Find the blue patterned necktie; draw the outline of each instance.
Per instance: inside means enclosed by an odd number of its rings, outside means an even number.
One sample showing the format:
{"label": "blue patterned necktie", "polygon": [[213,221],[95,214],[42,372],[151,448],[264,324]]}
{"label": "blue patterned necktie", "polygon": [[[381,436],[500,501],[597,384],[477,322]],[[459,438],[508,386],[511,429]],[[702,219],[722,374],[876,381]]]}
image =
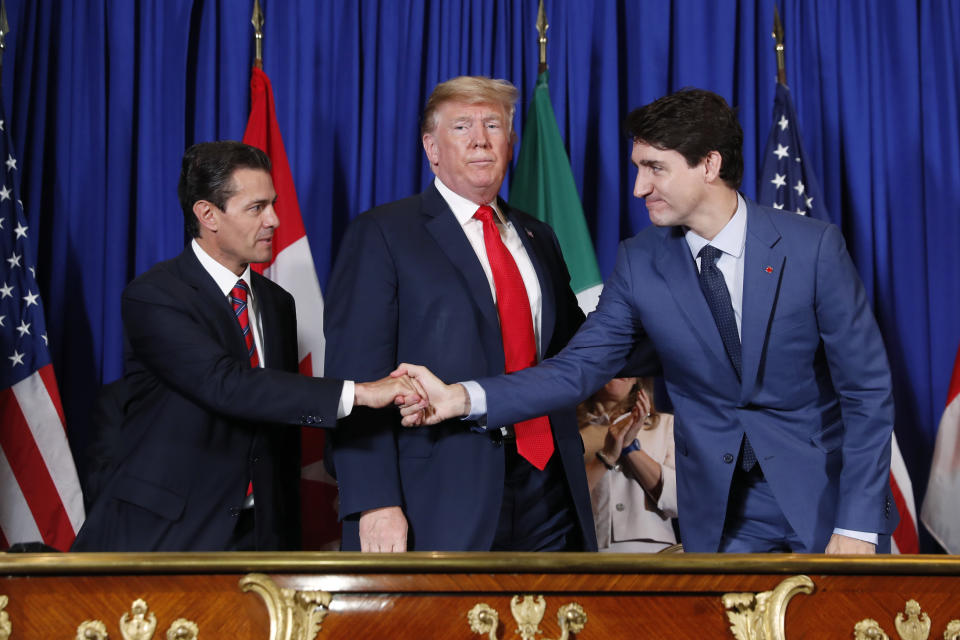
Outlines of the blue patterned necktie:
{"label": "blue patterned necktie", "polygon": [[[713,316],[728,356],[736,371],[738,380],[742,378],[742,367],[741,344],[730,296],[722,274],[715,264],[721,254],[720,250],[710,245],[705,245],[698,254],[701,260],[699,283]],[[742,470],[749,471],[756,463],[756,455],[745,436],[740,463]]]}

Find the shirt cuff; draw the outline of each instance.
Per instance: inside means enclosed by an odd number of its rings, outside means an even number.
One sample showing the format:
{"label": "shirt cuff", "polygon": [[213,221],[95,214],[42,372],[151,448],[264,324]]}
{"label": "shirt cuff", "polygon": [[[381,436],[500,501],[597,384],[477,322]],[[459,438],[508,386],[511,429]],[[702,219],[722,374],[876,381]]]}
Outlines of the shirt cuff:
{"label": "shirt cuff", "polygon": [[835,528],[832,533],[841,535],[877,545],[878,543],[878,534],[874,533],[864,532],[839,528]]}
{"label": "shirt cuff", "polygon": [[354,406],[355,386],[355,382],[351,380],[346,380],[344,381],[337,412],[337,418],[340,419],[344,418],[350,415]]}
{"label": "shirt cuff", "polygon": [[[461,419],[468,421],[481,422],[485,423],[485,419],[487,411],[487,405],[485,391],[480,384],[473,380],[459,382],[466,390],[470,404],[470,414]],[[482,428],[486,429],[486,424],[477,424]]]}

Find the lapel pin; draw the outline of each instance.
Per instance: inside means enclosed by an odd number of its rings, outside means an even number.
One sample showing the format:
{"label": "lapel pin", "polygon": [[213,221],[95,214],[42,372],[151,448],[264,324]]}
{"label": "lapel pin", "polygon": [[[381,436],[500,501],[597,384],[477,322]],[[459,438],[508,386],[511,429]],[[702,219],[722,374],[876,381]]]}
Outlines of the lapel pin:
{"label": "lapel pin", "polygon": [[534,236],[533,232],[527,229],[525,229],[526,233],[530,239],[534,238]]}
{"label": "lapel pin", "polygon": [[764,269],[765,272],[769,274],[770,274],[773,272],[773,268],[770,266],[766,266]]}

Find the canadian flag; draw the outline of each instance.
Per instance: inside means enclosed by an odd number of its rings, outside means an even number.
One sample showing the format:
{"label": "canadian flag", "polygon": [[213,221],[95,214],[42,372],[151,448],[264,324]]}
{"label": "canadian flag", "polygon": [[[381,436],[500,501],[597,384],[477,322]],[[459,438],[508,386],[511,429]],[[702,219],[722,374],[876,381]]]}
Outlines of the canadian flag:
{"label": "canadian flag", "polygon": [[[280,224],[273,237],[273,261],[252,266],[291,293],[296,301],[300,371],[303,375],[321,376],[324,361],[323,300],[276,114],[272,86],[266,73],[254,66],[251,78],[251,110],[243,141],[266,152],[272,163],[272,179],[278,196],[275,208]],[[340,531],[336,510],[337,494],[336,481],[326,473],[322,463],[324,447],[324,429],[303,428],[301,432],[302,453],[301,488],[302,537],[304,549],[335,549],[339,547]]]}

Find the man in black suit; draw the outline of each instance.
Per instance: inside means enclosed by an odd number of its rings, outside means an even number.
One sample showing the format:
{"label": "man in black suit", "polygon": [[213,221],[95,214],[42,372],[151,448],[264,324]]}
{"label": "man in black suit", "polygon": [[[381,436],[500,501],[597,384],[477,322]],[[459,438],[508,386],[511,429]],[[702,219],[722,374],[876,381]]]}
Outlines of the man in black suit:
{"label": "man in black suit", "polygon": [[196,144],[185,152],[178,191],[191,244],[176,258],[156,265],[133,281],[123,292],[122,311],[125,333],[125,400],[123,421],[100,494],[75,542],[73,551],[102,551],[296,549],[299,545],[299,430],[285,425],[331,427],[356,404],[382,407],[413,390],[408,381],[363,383],[298,376],[296,317],[293,298],[278,285],[250,270],[250,263],[268,261],[272,254],[272,236],[278,224],[269,158],[258,149],[235,141]]}
{"label": "man in black suit", "polygon": [[[324,325],[327,337],[326,370],[331,375],[366,378],[385,376],[403,361],[424,362],[444,377],[463,379],[489,376],[527,366],[560,350],[583,321],[556,238],[550,226],[508,206],[497,196],[510,162],[516,137],[511,126],[518,92],[509,82],[480,77],[459,77],[437,85],[425,106],[422,123],[422,144],[436,178],[421,194],[376,208],[356,218],[348,229],[330,280]],[[580,550],[597,548],[582,456],[582,444],[571,405],[523,424],[487,429],[485,424],[453,420],[430,430],[402,430],[395,412],[358,410],[334,434],[334,455],[344,527],[344,550],[386,551],[421,550]]]}

